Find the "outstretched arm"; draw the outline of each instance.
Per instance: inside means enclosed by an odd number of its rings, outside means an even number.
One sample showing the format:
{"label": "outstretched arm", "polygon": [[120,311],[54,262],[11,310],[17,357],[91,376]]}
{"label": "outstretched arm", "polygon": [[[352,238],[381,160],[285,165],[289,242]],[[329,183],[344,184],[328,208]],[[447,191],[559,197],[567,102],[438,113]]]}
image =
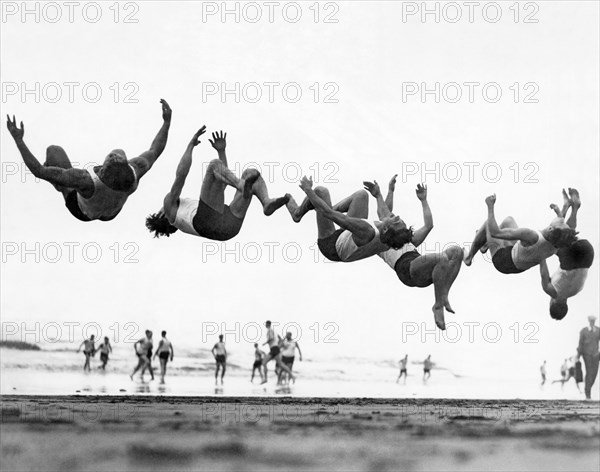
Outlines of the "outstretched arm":
{"label": "outstretched arm", "polygon": [[380,220],[391,215],[391,211],[388,207],[386,203],[383,199],[378,183],[375,181],[371,182],[365,181],[363,183],[365,189],[376,199],[377,205],[377,213]]}
{"label": "outstretched arm", "polygon": [[24,125],[22,121],[18,128],[14,114],[12,120],[7,114],[7,127],[15,142],[25,164],[34,176],[41,179],[60,186],[72,188],[84,193],[93,190],[94,186],[93,182],[87,171],[80,169],[71,168],[67,169],[59,167],[49,166],[45,166],[40,163],[37,158],[33,155],[24,142]]}
{"label": "outstretched arm", "polygon": [[297,341],[296,344],[296,346],[298,350],[299,356],[299,360],[302,361],[302,353],[299,345]]}
{"label": "outstretched arm", "polygon": [[434,226],[433,221],[432,213],[427,200],[427,186],[423,184],[418,184],[416,191],[417,198],[421,201],[423,213],[424,225],[413,233],[412,244],[416,247],[422,244]]}
{"label": "outstretched arm", "polygon": [[187,177],[189,173],[192,163],[192,154],[195,147],[200,143],[199,137],[206,132],[206,127],[204,126],[194,134],[185,151],[177,167],[175,180],[169,193],[165,197],[164,202],[164,210],[166,215],[170,222],[174,222],[177,211],[179,199]]}
{"label": "outstretched arm", "polygon": [[172,111],[168,103],[163,99],[161,99],[163,124],[154,139],[148,151],[146,151],[139,156],[130,160],[129,163],[136,169],[136,173],[138,180],[147,173],[165,149],[171,122]]}
{"label": "outstretched arm", "polygon": [[540,272],[542,288],[546,294],[553,298],[557,298],[557,294],[556,290],[552,284],[547,265],[546,261],[542,260],[539,265],[540,269]]}
{"label": "outstretched arm", "polygon": [[490,234],[493,238],[506,240],[521,241],[529,245],[535,244],[538,240],[538,236],[536,232],[527,228],[499,228],[495,218],[494,207],[496,200],[496,195],[494,194],[487,197],[485,201],[488,207],[488,216],[487,223]]}
{"label": "outstretched arm", "polygon": [[357,244],[365,244],[371,240],[375,235],[375,231],[368,222],[362,219],[350,217],[333,209],[315,193],[312,187],[313,181],[305,176],[301,179],[300,187],[305,193],[317,211],[321,212],[323,216],[337,224],[342,228],[351,231]]}
{"label": "outstretched arm", "polygon": [[396,173],[391,179],[388,185],[388,193],[385,200],[385,203],[391,213],[393,210],[393,200],[394,194],[397,175]]}

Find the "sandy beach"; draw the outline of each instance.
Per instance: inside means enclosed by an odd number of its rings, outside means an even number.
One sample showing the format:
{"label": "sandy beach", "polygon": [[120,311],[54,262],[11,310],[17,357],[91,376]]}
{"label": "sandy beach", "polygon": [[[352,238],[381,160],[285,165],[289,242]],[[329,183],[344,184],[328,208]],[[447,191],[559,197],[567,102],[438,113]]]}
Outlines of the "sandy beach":
{"label": "sandy beach", "polygon": [[1,445],[1,470],[277,470],[544,470],[597,470],[600,466],[600,408],[598,402],[399,399],[337,399],[177,397],[2,396]]}

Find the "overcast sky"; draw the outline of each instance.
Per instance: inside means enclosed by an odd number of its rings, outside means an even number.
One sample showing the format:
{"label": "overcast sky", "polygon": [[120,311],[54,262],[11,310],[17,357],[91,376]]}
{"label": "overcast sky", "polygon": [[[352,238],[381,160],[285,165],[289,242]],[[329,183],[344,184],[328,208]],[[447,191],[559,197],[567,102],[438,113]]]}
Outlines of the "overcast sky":
{"label": "overcast sky", "polygon": [[[440,19],[411,13],[421,2],[341,2],[317,5],[284,3],[274,9],[272,23],[265,3],[237,4],[241,15],[221,17],[221,2],[161,2],[120,4],[118,23],[108,3],[101,6],[101,18],[93,7],[75,9],[71,23],[64,3],[57,22],[57,12],[40,6],[40,18],[2,10],[2,115],[13,113],[26,124],[25,142],[42,162],[48,145],[61,144],[75,163],[100,163],[111,148],[123,148],[131,158],[146,150],[161,124],[160,97],[172,105],[173,119],[166,150],[113,222],[81,223],[68,213],[58,192],[22,172],[22,160],[5,127],[2,132],[2,322],[98,322],[105,328],[134,321],[141,329],[170,330],[175,341],[190,346],[211,347],[215,336],[202,340],[209,323],[244,324],[269,319],[301,326],[306,356],[339,354],[397,358],[406,352],[417,357],[429,354],[453,365],[475,359],[524,373],[546,359],[556,364],[575,350],[578,332],[589,314],[598,314],[598,262],[593,263],[584,291],[569,302],[570,312],[561,323],[550,318],[537,267],[519,275],[501,275],[480,255],[471,268],[463,267],[449,297],[457,313],[446,318],[463,328],[463,336],[457,344],[409,335],[404,346],[402,334],[423,322],[433,331],[433,289],[406,288],[379,258],[348,264],[315,262],[316,226],[313,213],[294,225],[285,209],[266,219],[255,201],[237,238],[222,245],[176,232],[171,238],[153,239],[144,226],[144,216],[159,209],[174,177],[176,166],[190,137],[200,126],[228,132],[227,158],[235,171],[251,161],[260,165],[272,195],[303,195],[297,184],[301,174],[313,175],[337,200],[357,190],[365,179],[377,179],[384,189],[391,175],[399,173],[394,211],[416,228],[423,223],[420,205],[414,193],[417,182],[427,182],[435,226],[423,248],[431,252],[448,243],[469,244],[486,215],[485,196],[497,193],[497,218],[512,215],[520,225],[542,230],[552,217],[548,204],[560,201],[561,187],[579,188],[583,202],[577,230],[598,250],[598,43],[598,3],[553,1],[521,6],[517,23],[509,2],[501,4],[501,18],[493,24],[497,10],[474,10],[472,23],[462,2],[461,19],[453,23],[458,11],[440,7]],[[182,195],[198,198],[204,163],[217,156],[206,138],[195,150],[194,163]],[[489,343],[478,326],[472,343],[466,340],[467,322],[498,323],[502,330],[500,342]],[[434,94],[420,95],[424,85],[432,91],[439,82],[439,104]],[[247,350],[229,334],[230,350]],[[239,82],[239,95],[222,93],[224,87],[233,90]],[[325,343],[322,336],[329,333],[338,343]],[[559,263],[553,257],[548,263],[552,273]],[[540,342],[523,343],[527,333]],[[24,256],[23,244],[34,252]],[[315,343],[316,322],[321,334]],[[326,322],[336,323],[336,334]]]}

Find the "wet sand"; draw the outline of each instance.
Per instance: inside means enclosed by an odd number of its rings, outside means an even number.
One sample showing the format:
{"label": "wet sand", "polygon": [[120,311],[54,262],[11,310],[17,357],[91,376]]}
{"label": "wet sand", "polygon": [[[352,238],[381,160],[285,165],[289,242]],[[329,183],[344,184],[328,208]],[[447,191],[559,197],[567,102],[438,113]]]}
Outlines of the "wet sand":
{"label": "wet sand", "polygon": [[189,397],[15,396],[1,396],[0,451],[0,470],[114,470],[123,471],[146,470],[416,470],[538,470],[543,471],[600,470],[600,406],[598,402],[507,400],[359,399]]}

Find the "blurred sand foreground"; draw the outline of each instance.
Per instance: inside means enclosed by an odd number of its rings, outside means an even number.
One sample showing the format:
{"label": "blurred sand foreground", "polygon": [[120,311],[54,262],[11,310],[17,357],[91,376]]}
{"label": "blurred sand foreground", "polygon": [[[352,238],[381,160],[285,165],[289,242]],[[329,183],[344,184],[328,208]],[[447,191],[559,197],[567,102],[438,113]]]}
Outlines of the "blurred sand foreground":
{"label": "blurred sand foreground", "polygon": [[377,470],[544,470],[600,470],[600,406],[598,402],[398,399],[335,399],[182,397],[2,396],[1,401],[2,416],[0,427],[0,470],[118,470]]}

